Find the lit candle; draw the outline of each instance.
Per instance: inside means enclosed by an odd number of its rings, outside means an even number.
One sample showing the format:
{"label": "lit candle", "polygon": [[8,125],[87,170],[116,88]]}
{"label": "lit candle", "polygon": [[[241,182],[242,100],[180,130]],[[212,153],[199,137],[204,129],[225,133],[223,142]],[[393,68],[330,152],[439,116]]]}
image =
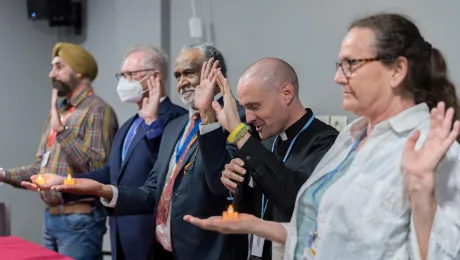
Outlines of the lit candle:
{"label": "lit candle", "polygon": [[66,178],[64,180],[64,184],[67,185],[75,185],[75,179],[72,178],[70,174],[68,174]]}
{"label": "lit candle", "polygon": [[39,174],[35,180],[35,183],[39,184],[40,185],[46,184],[45,183],[45,178],[41,175],[43,174]]}
{"label": "lit candle", "polygon": [[238,218],[238,212],[234,212],[234,210],[231,204],[228,209],[228,210],[223,212],[223,220],[227,220],[236,219]]}

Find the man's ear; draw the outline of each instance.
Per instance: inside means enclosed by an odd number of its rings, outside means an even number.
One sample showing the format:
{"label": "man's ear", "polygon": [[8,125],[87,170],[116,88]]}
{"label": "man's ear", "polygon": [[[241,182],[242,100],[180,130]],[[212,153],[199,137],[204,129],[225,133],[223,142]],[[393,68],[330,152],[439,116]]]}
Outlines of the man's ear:
{"label": "man's ear", "polygon": [[159,71],[154,71],[152,74],[154,78],[157,78],[157,76],[160,80],[161,81],[163,80],[163,76],[161,72]]}
{"label": "man's ear", "polygon": [[295,96],[295,88],[292,83],[288,82],[285,82],[281,88],[281,93],[283,96],[283,98],[288,105],[292,102]]}

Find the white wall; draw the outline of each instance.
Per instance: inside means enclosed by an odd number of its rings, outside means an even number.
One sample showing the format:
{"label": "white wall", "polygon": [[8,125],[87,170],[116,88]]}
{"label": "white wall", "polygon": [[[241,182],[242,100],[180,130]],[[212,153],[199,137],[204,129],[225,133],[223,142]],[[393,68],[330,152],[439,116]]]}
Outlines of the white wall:
{"label": "white wall", "polygon": [[99,66],[99,74],[94,83],[95,91],[108,102],[113,106],[119,118],[120,125],[136,112],[136,105],[122,103],[119,99],[116,90],[117,80],[116,82],[115,73],[119,72],[125,52],[134,44],[150,44],[161,47],[161,0],[99,0],[97,1],[88,1],[88,7],[87,32],[86,39],[81,45],[94,54]]}
{"label": "white wall", "polygon": [[[50,67],[52,47],[58,39],[56,31],[48,28],[46,23],[38,22],[34,23],[27,19],[26,1],[10,0],[1,0],[0,5],[0,33],[1,37],[0,46],[0,120],[1,124],[0,131],[0,166],[6,168],[29,164],[34,161],[41,133],[41,129],[47,117],[50,106],[51,85],[48,76]],[[11,204],[12,208],[12,234],[22,237],[37,243],[41,243],[41,238],[44,204],[36,193],[12,188],[3,184],[0,188],[0,202]]]}
{"label": "white wall", "polygon": [[[292,65],[298,73],[301,87],[300,94],[305,106],[312,107],[317,114],[346,115],[341,106],[341,92],[339,86],[334,83],[335,63],[342,38],[345,34],[348,24],[355,18],[378,11],[396,11],[408,14],[415,20],[425,37],[443,52],[447,58],[453,79],[460,84],[460,48],[460,35],[458,34],[460,1],[456,0],[433,1],[429,0],[390,0],[384,1],[356,0],[350,1],[332,0],[316,1],[294,0],[285,1],[273,0],[197,0],[197,14],[205,21],[206,32],[212,24],[213,34],[207,36],[206,40],[213,42],[223,53],[228,64],[229,78],[234,90],[238,78],[244,69],[259,58],[273,56],[284,59]],[[192,14],[189,1],[171,0],[171,23],[172,33],[171,48],[173,57],[178,54],[180,46],[190,42],[188,30],[188,20]]]}

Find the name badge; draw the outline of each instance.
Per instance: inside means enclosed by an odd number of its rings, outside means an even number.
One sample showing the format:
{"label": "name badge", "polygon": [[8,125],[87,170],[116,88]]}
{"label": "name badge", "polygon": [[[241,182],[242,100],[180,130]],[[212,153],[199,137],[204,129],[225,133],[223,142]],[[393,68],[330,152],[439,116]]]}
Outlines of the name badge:
{"label": "name badge", "polygon": [[50,151],[47,151],[47,152],[43,154],[41,164],[41,166],[39,167],[43,168],[47,166],[49,159],[50,155]]}
{"label": "name badge", "polygon": [[259,237],[255,235],[254,234],[252,244],[251,255],[258,257],[262,257],[264,244],[265,238],[263,238]]}

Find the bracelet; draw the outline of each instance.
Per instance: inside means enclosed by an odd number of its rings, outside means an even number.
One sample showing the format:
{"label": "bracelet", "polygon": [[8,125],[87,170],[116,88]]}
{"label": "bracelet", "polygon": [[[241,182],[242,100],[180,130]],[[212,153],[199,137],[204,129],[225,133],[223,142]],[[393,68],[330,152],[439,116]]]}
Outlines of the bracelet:
{"label": "bracelet", "polygon": [[229,143],[233,143],[233,142],[235,138],[235,137],[240,130],[244,128],[243,127],[246,125],[244,123],[240,123],[230,134],[227,139],[227,140]]}
{"label": "bracelet", "polygon": [[249,132],[250,128],[249,126],[245,125],[236,135],[233,141],[233,144],[235,144],[241,140],[246,134],[247,133]]}
{"label": "bracelet", "polygon": [[204,123],[203,122],[199,123],[203,126],[206,125],[215,124],[213,123],[218,123],[217,119],[216,121]]}

